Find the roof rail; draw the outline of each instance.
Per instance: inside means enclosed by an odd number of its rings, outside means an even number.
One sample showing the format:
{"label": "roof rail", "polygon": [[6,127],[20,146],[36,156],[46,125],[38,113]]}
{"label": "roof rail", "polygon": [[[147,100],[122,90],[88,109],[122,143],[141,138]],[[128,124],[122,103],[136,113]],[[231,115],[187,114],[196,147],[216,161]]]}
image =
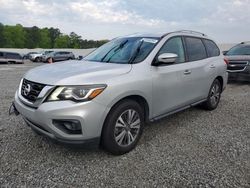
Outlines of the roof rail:
{"label": "roof rail", "polygon": [[164,37],[169,34],[176,33],[180,33],[178,32],[184,33],[193,34],[197,34],[203,36],[208,36],[205,34],[200,32],[189,30],[179,30],[177,31],[176,31],[164,34],[162,37]]}
{"label": "roof rail", "polygon": [[244,41],[239,44],[246,44],[250,43],[250,41]]}

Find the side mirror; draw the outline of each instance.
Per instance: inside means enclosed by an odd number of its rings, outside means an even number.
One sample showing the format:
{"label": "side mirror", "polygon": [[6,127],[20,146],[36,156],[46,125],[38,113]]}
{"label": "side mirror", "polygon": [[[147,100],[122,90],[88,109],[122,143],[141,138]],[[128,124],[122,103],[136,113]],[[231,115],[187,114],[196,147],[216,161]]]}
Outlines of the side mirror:
{"label": "side mirror", "polygon": [[164,53],[158,56],[158,62],[161,64],[171,64],[175,63],[178,57],[178,55],[173,53]]}
{"label": "side mirror", "polygon": [[226,55],[228,51],[223,51],[223,53],[222,51],[223,55]]}

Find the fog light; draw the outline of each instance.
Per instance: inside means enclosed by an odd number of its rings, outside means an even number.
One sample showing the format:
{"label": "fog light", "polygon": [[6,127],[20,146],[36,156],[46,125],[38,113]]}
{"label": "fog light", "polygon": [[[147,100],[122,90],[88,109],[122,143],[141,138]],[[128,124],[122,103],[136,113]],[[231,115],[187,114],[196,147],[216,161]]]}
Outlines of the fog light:
{"label": "fog light", "polygon": [[52,121],[55,126],[62,131],[68,134],[81,134],[82,132],[81,124],[80,121],[76,120],[54,120]]}

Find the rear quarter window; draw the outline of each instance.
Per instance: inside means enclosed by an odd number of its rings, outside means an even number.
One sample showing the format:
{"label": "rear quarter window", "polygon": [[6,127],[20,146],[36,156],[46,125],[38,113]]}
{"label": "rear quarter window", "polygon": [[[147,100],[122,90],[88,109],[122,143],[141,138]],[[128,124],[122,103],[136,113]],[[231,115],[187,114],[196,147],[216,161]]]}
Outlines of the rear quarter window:
{"label": "rear quarter window", "polygon": [[201,39],[200,38],[190,37],[185,37],[186,48],[187,50],[188,60],[190,61],[194,61],[201,60],[207,58],[207,55],[205,47]]}
{"label": "rear quarter window", "polygon": [[220,51],[218,47],[214,42],[210,40],[205,39],[203,40],[207,50],[208,56],[209,57],[213,57],[218,56],[220,55]]}

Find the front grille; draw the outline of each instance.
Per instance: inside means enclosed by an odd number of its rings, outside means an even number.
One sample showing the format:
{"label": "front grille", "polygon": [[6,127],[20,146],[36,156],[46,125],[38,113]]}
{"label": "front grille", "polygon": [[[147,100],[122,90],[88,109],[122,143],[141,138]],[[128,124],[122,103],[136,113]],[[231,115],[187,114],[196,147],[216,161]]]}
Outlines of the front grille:
{"label": "front grille", "polygon": [[247,61],[229,61],[228,68],[228,70],[233,72],[236,71],[234,72],[240,71],[244,71],[248,63]]}
{"label": "front grille", "polygon": [[21,95],[26,99],[31,102],[35,102],[40,93],[45,86],[44,84],[37,83],[29,81],[30,80],[23,79],[23,81],[21,89]]}

